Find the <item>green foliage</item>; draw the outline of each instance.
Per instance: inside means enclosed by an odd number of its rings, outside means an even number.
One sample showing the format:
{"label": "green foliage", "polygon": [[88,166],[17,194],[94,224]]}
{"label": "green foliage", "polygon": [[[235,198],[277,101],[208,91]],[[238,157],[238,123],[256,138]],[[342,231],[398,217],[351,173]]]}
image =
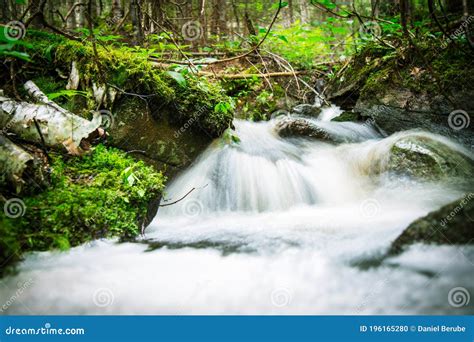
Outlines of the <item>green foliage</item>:
{"label": "green foliage", "polygon": [[[32,44],[38,51],[38,57],[47,59],[52,58],[50,65],[63,69],[64,75],[69,72],[70,64],[75,60],[81,77],[81,84],[89,84],[93,82],[101,84],[105,78],[106,82],[127,92],[149,95],[151,100],[166,104],[169,110],[173,112],[174,119],[179,124],[183,124],[191,118],[197,119],[199,128],[207,132],[210,136],[217,137],[230,125],[233,117],[233,101],[217,82],[210,82],[207,78],[195,76],[188,67],[176,66],[172,70],[162,71],[150,61],[150,57],[155,56],[155,49],[147,49],[136,47],[121,46],[115,44],[105,47],[97,45],[97,57],[91,44],[87,42],[77,42],[56,37],[45,43],[44,37],[39,34],[32,37]],[[84,91],[76,92],[64,90],[63,86],[47,92],[53,98],[69,98],[75,95],[88,96]]]}
{"label": "green foliage", "polygon": [[27,47],[28,48],[32,46],[21,40],[12,40],[8,38],[5,34],[5,28],[2,26],[0,26],[0,58],[7,57],[18,59],[25,61],[31,61],[30,55],[26,53],[22,51],[21,52],[21,48]]}
{"label": "green foliage", "polygon": [[63,97],[67,98],[76,96],[77,95],[83,96],[86,97],[88,96],[88,93],[83,91],[72,90],[68,90],[64,89],[56,92],[52,92],[46,93],[47,97],[51,100],[55,100],[55,99]]}
{"label": "green foliage", "polygon": [[176,89],[176,97],[175,104],[178,110],[177,118],[180,123],[184,123],[191,119],[196,120],[198,124],[192,126],[203,130],[211,136],[216,137],[222,134],[231,124],[233,117],[234,102],[232,98],[226,95],[224,89],[217,83],[213,83],[203,77],[196,77],[189,75],[187,79],[187,86]]}
{"label": "green foliage", "polygon": [[33,250],[65,249],[94,239],[106,237],[118,237],[122,239],[131,239],[140,233],[139,223],[145,217],[149,202],[160,197],[164,187],[165,177],[140,161],[135,161],[119,150],[98,145],[91,154],[80,158],[68,159],[53,155],[52,172],[52,184],[50,188],[39,194],[22,199],[27,207],[23,218],[9,219],[2,217],[0,230],[2,249],[1,261],[3,261],[16,250],[24,251]]}
{"label": "green foliage", "polygon": [[[264,46],[269,50],[283,57],[297,69],[307,69],[314,68],[316,63],[340,58],[347,55],[351,52],[350,45],[353,39],[351,36],[351,27],[346,20],[328,20],[323,23],[302,24],[298,21],[288,28],[278,27],[268,36]],[[335,46],[340,40],[345,40],[345,44],[340,45],[336,48]],[[260,38],[264,36],[265,29],[261,29],[259,33]]]}

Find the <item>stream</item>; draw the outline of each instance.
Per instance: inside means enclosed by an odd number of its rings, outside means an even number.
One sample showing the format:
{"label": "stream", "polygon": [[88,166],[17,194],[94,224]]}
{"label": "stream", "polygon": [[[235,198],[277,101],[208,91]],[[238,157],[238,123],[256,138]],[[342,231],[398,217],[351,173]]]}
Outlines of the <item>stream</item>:
{"label": "stream", "polygon": [[440,140],[461,151],[462,147],[444,138],[423,132],[402,132],[384,138],[369,124],[329,121],[340,113],[336,107],[325,109],[314,123],[346,142],[338,145],[300,138],[280,138],[274,131],[276,119],[258,123],[234,120],[238,141],[216,140],[191,167],[169,184],[165,197],[171,201],[181,197],[194,187],[198,188],[178,204],[161,208],[143,238],[135,243],[118,243],[113,240],[100,240],[63,252],[31,253],[18,267],[18,273],[3,280],[0,289],[0,298],[11,301],[5,314],[462,314],[473,313],[472,306],[456,308],[448,303],[448,292],[455,287],[464,287],[474,294],[473,274],[474,246],[441,246],[414,244],[398,256],[385,257],[392,242],[412,221],[462,196],[465,191],[450,184],[421,182],[384,171],[390,149],[398,138],[411,135],[421,135]]}

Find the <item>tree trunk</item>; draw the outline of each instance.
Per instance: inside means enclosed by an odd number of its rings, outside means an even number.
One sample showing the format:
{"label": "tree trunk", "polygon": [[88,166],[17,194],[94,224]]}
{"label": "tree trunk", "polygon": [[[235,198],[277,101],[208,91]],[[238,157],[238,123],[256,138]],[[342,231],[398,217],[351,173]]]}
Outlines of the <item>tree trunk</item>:
{"label": "tree trunk", "polygon": [[[32,0],[30,3],[30,8],[29,12],[30,16],[35,16],[35,17],[31,22],[30,26],[37,28],[42,28],[43,26],[41,18],[41,16],[35,15],[39,12],[43,11],[44,9],[45,1],[47,0]],[[44,17],[44,12],[43,15]]]}
{"label": "tree trunk", "polygon": [[11,21],[10,20],[10,16],[9,5],[7,0],[0,0],[0,21],[5,22]]}
{"label": "tree trunk", "polygon": [[85,14],[85,6],[76,6],[74,12],[75,20],[75,24],[76,28],[83,28],[85,23],[84,16],[85,18],[84,12]]}
{"label": "tree trunk", "polygon": [[142,24],[140,7],[139,0],[131,0],[130,5],[130,13],[133,29],[134,40],[134,44],[137,45],[141,44],[143,41],[143,37]]}
{"label": "tree trunk", "polygon": [[[66,28],[70,30],[74,29],[76,27],[75,14],[71,15],[66,19]],[[75,0],[67,0],[66,3],[67,11],[69,12],[70,9],[74,6]]]}

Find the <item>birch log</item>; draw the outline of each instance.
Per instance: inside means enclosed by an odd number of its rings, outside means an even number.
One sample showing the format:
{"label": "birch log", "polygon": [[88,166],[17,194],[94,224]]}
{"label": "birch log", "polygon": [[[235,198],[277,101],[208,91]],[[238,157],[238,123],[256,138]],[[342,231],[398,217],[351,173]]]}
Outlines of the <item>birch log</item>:
{"label": "birch log", "polygon": [[16,193],[20,193],[25,183],[23,179],[23,175],[27,169],[34,167],[34,157],[28,153],[4,136],[0,134],[0,188],[4,187],[8,187]]}
{"label": "birch log", "polygon": [[102,119],[99,113],[96,113],[91,121],[82,118],[64,109],[49,99],[31,80],[25,83],[24,88],[32,98],[39,103],[34,104],[25,102],[21,102],[5,98],[0,98],[0,127],[19,136],[23,140],[40,144],[44,144],[49,147],[65,147],[70,154],[80,154],[81,151],[80,146],[82,140],[87,138],[101,126]]}

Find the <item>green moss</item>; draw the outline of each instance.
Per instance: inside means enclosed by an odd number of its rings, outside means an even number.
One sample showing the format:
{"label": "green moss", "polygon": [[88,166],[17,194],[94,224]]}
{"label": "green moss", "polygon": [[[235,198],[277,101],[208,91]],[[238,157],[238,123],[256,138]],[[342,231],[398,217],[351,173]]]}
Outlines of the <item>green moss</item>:
{"label": "green moss", "polygon": [[226,95],[224,89],[217,83],[210,82],[205,78],[190,77],[187,81],[187,86],[176,89],[176,97],[175,104],[177,108],[176,118],[181,124],[191,120],[196,121],[198,125],[193,125],[193,128],[198,128],[204,131],[212,137],[220,136],[232,123],[234,106],[232,98]]}
{"label": "green moss", "polygon": [[165,177],[140,161],[135,161],[119,150],[98,145],[92,153],[81,158],[65,159],[60,156],[53,156],[52,169],[52,185],[48,190],[30,197],[22,198],[26,208],[24,216],[16,219],[9,219],[2,217],[1,239],[2,251],[0,262],[4,262],[17,251],[21,252],[33,250],[66,249],[94,239],[106,237],[118,237],[122,239],[130,239],[140,234],[140,223],[146,216],[149,203],[159,198],[164,187]]}
{"label": "green moss", "polygon": [[148,55],[142,51],[131,49],[127,47],[116,48],[111,46],[106,49],[101,46],[97,46],[97,59],[91,44],[67,40],[56,46],[55,51],[56,62],[69,64],[76,60],[80,74],[86,82],[90,80],[100,84],[106,79],[107,82],[126,91],[140,91],[144,94],[154,94],[164,102],[168,102],[172,100],[174,95],[174,91],[164,79],[166,76],[155,66],[148,60]]}
{"label": "green moss", "polygon": [[361,121],[361,118],[360,113],[355,112],[351,112],[345,111],[340,115],[332,119],[331,121],[340,122],[345,122],[349,121],[350,122],[354,122]]}
{"label": "green moss", "polygon": [[[96,46],[97,56],[91,43],[72,41],[56,36],[50,41],[45,41],[45,37],[40,34],[34,34],[29,41],[33,47],[29,53],[35,53],[36,57],[44,59],[49,68],[49,73],[54,73],[58,70],[65,75],[69,75],[71,63],[76,61],[81,80],[81,89],[90,90],[92,83],[101,84],[105,82],[125,92],[147,95],[147,101],[157,108],[169,111],[175,124],[181,125],[192,119],[198,122],[198,127],[212,137],[219,136],[230,125],[233,118],[233,102],[218,82],[211,82],[207,79],[182,72],[185,79],[184,85],[180,84],[167,73],[149,60],[150,52],[144,49],[123,46],[109,45],[105,48],[101,45]],[[222,107],[223,102],[231,105]],[[81,108],[75,108],[76,113]],[[65,103],[68,108],[74,108],[70,106]]]}

